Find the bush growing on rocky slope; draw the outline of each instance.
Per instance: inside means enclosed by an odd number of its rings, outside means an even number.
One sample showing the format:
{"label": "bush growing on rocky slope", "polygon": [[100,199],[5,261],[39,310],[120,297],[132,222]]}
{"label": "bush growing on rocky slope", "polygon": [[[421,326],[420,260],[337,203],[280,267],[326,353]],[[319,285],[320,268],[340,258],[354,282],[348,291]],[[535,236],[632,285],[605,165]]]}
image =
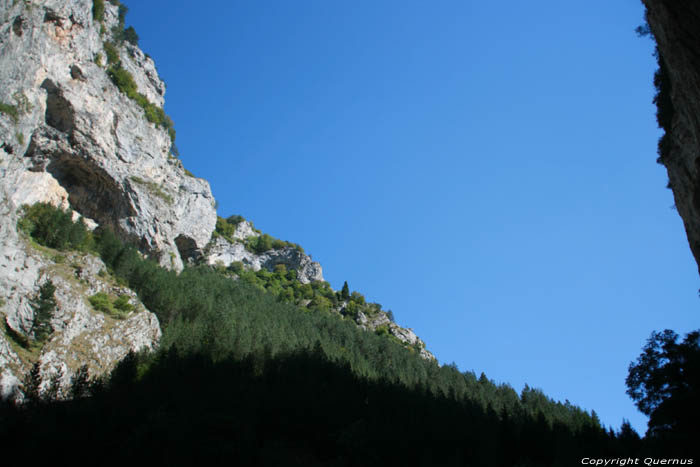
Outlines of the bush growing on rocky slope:
{"label": "bush growing on rocky slope", "polygon": [[81,217],[77,222],[73,222],[71,211],[64,211],[47,203],[39,203],[23,208],[23,214],[18,223],[18,228],[41,244],[56,249],[79,249],[84,250],[90,248],[92,237]]}
{"label": "bush growing on rocky slope", "polygon": [[162,108],[150,102],[146,96],[138,92],[137,86],[131,73],[118,64],[108,68],[108,74],[113,82],[119,89],[122,92],[137,103],[143,109],[147,120],[166,129],[172,142],[175,141],[176,134],[173,121],[167,116]]}
{"label": "bush growing on rocky slope", "polygon": [[124,318],[135,308],[129,302],[129,295],[120,295],[117,299],[112,300],[109,295],[103,292],[99,292],[89,297],[89,302],[95,310],[103,312],[118,318]]}
{"label": "bush growing on rocky slope", "polygon": [[245,220],[242,216],[238,215],[232,215],[225,219],[217,215],[217,220],[214,235],[222,237],[231,243],[235,243],[234,234],[238,225]]}
{"label": "bush growing on rocky slope", "polygon": [[[247,250],[257,254],[260,254],[273,249],[280,249],[292,247],[303,253],[304,251],[300,245],[290,242],[281,240],[273,237],[268,234],[262,234],[258,236],[247,238],[244,243]],[[246,219],[239,215],[232,215],[225,219],[221,217],[217,217],[217,221],[215,230],[215,234],[222,237],[231,243],[237,242],[234,236],[237,226]]]}
{"label": "bush growing on rocky slope", "polygon": [[289,247],[292,247],[303,253],[303,249],[300,245],[290,242],[281,240],[273,237],[268,234],[263,234],[256,237],[249,237],[246,241],[246,248],[250,251],[259,254],[272,249],[281,249]]}
{"label": "bush growing on rocky slope", "polygon": [[654,85],[657,92],[652,102],[657,106],[657,112],[656,114],[658,126],[664,131],[658,142],[658,157],[657,162],[663,164],[667,161],[670,154],[672,143],[670,137],[675,110],[671,97],[671,82],[665,65],[657,50],[658,68],[654,76]]}
{"label": "bush growing on rocky slope", "polygon": [[127,27],[129,28],[124,29],[121,35],[121,38],[135,46],[138,46],[139,37],[135,30],[132,26]]}
{"label": "bush growing on rocky slope", "polygon": [[172,142],[174,143],[176,136],[176,132],[174,128],[174,123],[162,108],[150,102],[146,96],[138,91],[138,87],[132,74],[127,70],[122,67],[117,47],[112,42],[105,42],[103,45],[109,67],[107,73],[111,80],[121,92],[134,101],[142,108],[148,121],[162,127],[167,131]]}
{"label": "bush growing on rocky slope", "polygon": [[120,63],[120,59],[118,50],[112,42],[107,41],[103,43],[103,48],[105,52],[107,59],[107,65],[116,65]]}
{"label": "bush growing on rocky slope", "polygon": [[4,114],[11,118],[14,123],[17,123],[19,118],[19,112],[16,106],[0,102],[0,113]]}
{"label": "bush growing on rocky slope", "polygon": [[94,21],[102,22],[104,19],[104,13],[105,9],[104,0],[93,0],[93,5],[92,12]]}

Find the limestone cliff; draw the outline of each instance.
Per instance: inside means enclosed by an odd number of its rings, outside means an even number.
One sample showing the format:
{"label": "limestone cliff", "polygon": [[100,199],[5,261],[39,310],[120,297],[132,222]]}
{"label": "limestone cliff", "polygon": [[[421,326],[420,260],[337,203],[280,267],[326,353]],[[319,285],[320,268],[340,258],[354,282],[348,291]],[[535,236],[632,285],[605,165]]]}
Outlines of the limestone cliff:
{"label": "limestone cliff", "polygon": [[660,70],[655,81],[660,90],[657,102],[659,109],[659,122],[667,134],[660,143],[660,161],[667,168],[670,187],[673,191],[676,207],[683,220],[689,243],[696,261],[700,266],[700,27],[700,3],[693,1],[663,0],[642,0],[647,8],[647,22],[658,46]]}
{"label": "limestone cliff", "polygon": [[124,239],[138,244],[143,252],[156,256],[163,265],[182,269],[182,256],[191,254],[208,243],[216,222],[215,203],[207,182],[187,175],[180,162],[170,155],[171,139],[166,129],[148,121],[138,103],[116,87],[105,69],[109,53],[106,44],[114,44],[121,67],[131,74],[139,92],[156,107],[162,107],[165,86],[158,76],[153,61],[131,43],[114,39],[112,29],[119,26],[118,7],[106,1],[103,21],[93,19],[93,0],[63,0],[27,1],[1,0],[0,5],[0,102],[15,111],[0,115],[0,153],[6,198],[15,206],[40,200],[60,201],[86,217],[111,226]]}
{"label": "limestone cliff", "polygon": [[[171,153],[174,131],[163,110],[165,86],[158,75],[153,60],[120,35],[124,24],[117,1],[69,0],[0,0],[0,329],[0,388],[3,396],[11,395],[34,363],[39,362],[44,388],[56,379],[64,388],[80,366],[87,365],[92,376],[107,372],[130,351],[156,348],[161,335],[158,319],[143,306],[135,293],[112,278],[100,258],[88,253],[59,251],[40,246],[16,227],[24,205],[44,202],[72,210],[74,217],[82,217],[90,228],[105,226],[164,266],[180,271],[187,262],[227,267],[239,262],[248,270],[272,269],[283,263],[303,285],[323,280],[321,266],[299,248],[282,241],[283,246],[252,251],[245,242],[261,234],[246,221],[240,223],[231,237],[212,236],[217,223],[214,199],[207,181],[191,176]],[[384,311],[367,306],[353,315],[358,325],[369,331],[383,331],[433,359],[423,343],[411,330],[395,325]],[[36,303],[44,285],[55,286],[50,337],[40,341],[32,338],[38,315]],[[126,300],[128,312],[115,315],[100,309],[91,301],[96,295],[108,300]],[[344,303],[332,311],[343,315]],[[99,3],[105,9],[98,13],[93,8]]]}
{"label": "limestone cliff", "polygon": [[[36,1],[0,0],[0,263],[0,382],[4,396],[11,392],[33,362],[39,361],[45,385],[50,375],[59,374],[64,385],[78,367],[87,364],[92,375],[105,372],[131,350],[156,347],[161,332],[156,317],[144,308],[133,292],[115,283],[105,272],[104,264],[93,255],[63,254],[39,247],[15,229],[21,206],[42,201],[74,210],[92,225],[110,225],[123,239],[129,240],[170,268],[182,269],[182,259],[208,244],[217,218],[208,182],[187,175],[180,162],[170,155],[171,139],[166,129],[145,119],[143,106],[119,90],[105,69],[106,43],[114,43],[122,67],[130,72],[140,93],[154,106],[162,106],[165,87],[152,61],[135,46],[114,37],[120,23],[118,7],[107,2],[102,20],[94,19],[92,0],[52,0]],[[32,305],[42,285],[50,281],[55,287],[56,306],[51,321],[54,331],[44,344],[19,345],[30,333],[36,310]],[[94,310],[87,299],[99,292],[112,297],[127,296],[134,310],[127,316],[114,317]]]}
{"label": "limestone cliff", "polygon": [[297,271],[299,281],[304,284],[314,281],[323,281],[322,269],[319,263],[312,261],[310,257],[297,248],[289,246],[283,248],[267,250],[259,254],[249,251],[245,245],[245,241],[249,238],[261,235],[249,222],[244,220],[237,225],[230,241],[219,236],[215,237],[205,250],[206,262],[211,265],[220,265],[227,267],[233,263],[238,262],[255,271],[265,268],[272,271],[276,265],[283,264],[288,269]]}
{"label": "limestone cliff", "polygon": [[[258,237],[262,234],[249,222],[241,218],[228,239],[216,234],[205,248],[203,261],[210,265],[227,268],[238,262],[242,268],[254,271],[262,269],[273,271],[277,265],[284,265],[286,269],[296,271],[296,277],[303,285],[316,281],[324,281],[321,265],[314,261],[297,246],[286,246],[257,253],[250,251],[246,244],[249,239]],[[375,304],[363,303],[355,313],[347,313],[349,302],[346,300],[341,302],[331,310],[340,315],[352,318],[360,328],[373,332],[384,332],[401,342],[406,346],[417,350],[423,358],[435,360],[434,355],[426,349],[425,343],[410,329],[402,327],[393,322],[388,313]],[[302,300],[295,304],[301,306],[312,306],[312,299]]]}

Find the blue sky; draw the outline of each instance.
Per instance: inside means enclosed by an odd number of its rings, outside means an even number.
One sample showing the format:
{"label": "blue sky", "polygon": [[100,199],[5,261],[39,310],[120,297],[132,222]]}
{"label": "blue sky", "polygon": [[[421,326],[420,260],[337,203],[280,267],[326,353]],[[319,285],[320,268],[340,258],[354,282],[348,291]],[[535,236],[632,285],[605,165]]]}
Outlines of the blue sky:
{"label": "blue sky", "polygon": [[624,416],[642,433],[647,422],[624,392],[627,367],[638,356],[651,331],[671,328],[682,334],[697,327],[699,277],[662,166],[655,164],[657,138],[652,80],[655,65],[652,42],[633,33],[644,17],[640,0],[569,2],[555,0],[482,2],[470,1],[211,1],[196,5],[180,0],[129,2],[127,24],[136,27],[143,49],[153,56],[167,87],[166,110],[175,121],[181,158],[189,171],[210,181],[221,215],[242,214],[265,232],[300,244],[322,264],[325,278],[338,290],[344,282],[394,312],[398,323],[413,328],[440,360],[512,385],[518,392],[526,382],[554,398],[595,410],[606,425],[618,428]]}

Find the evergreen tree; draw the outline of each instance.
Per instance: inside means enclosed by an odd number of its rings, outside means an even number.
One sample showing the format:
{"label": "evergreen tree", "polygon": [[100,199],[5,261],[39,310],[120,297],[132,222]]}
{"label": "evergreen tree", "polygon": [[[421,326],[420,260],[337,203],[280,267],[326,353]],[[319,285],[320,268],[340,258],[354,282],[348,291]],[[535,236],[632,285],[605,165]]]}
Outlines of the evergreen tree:
{"label": "evergreen tree", "polygon": [[45,341],[54,330],[50,322],[56,306],[54,297],[55,287],[51,281],[48,280],[40,287],[38,296],[31,301],[32,308],[34,309],[34,316],[31,331],[37,341]]}
{"label": "evergreen tree", "polygon": [[41,373],[40,364],[37,360],[33,365],[29,373],[26,374],[22,385],[25,398],[25,401],[30,404],[35,404],[41,401],[40,387],[41,381]]}
{"label": "evergreen tree", "polygon": [[343,300],[347,300],[350,298],[350,294],[349,287],[347,281],[345,281],[341,291],[341,299]]}

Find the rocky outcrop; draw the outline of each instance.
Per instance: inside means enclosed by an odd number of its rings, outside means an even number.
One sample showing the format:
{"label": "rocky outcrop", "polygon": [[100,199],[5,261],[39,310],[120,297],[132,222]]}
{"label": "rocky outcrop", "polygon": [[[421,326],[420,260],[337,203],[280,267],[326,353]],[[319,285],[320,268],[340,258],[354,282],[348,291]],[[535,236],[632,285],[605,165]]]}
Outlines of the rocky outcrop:
{"label": "rocky outcrop", "polygon": [[260,253],[255,253],[246,248],[246,239],[260,236],[260,234],[249,221],[242,220],[237,225],[229,240],[218,235],[213,238],[209,245],[205,248],[204,261],[210,265],[227,267],[234,263],[239,262],[248,269],[255,271],[264,268],[272,272],[277,264],[283,264],[289,270],[295,270],[299,281],[304,284],[314,281],[323,281],[322,269],[319,263],[314,261],[300,249],[290,246],[277,249],[273,249]]}
{"label": "rocky outcrop", "polygon": [[[206,250],[206,262],[211,265],[218,265],[227,267],[236,262],[240,262],[247,268],[257,271],[263,268],[273,271],[276,265],[281,264],[285,265],[287,269],[297,271],[297,279],[303,284],[309,283],[313,281],[323,281],[322,269],[320,264],[314,261],[302,251],[294,247],[287,247],[279,249],[272,249],[259,254],[254,253],[248,250],[243,241],[232,243],[221,237],[215,237]],[[246,238],[243,234],[238,234],[242,240]],[[248,223],[243,221],[240,226]]]}
{"label": "rocky outcrop", "polygon": [[[34,362],[39,362],[43,389],[47,387],[52,379],[57,379],[64,389],[78,368],[87,364],[90,375],[98,376],[108,371],[129,352],[155,348],[160,338],[161,332],[157,318],[144,307],[132,291],[115,283],[109,276],[102,261],[92,255],[73,252],[65,253],[37,246],[16,231],[17,216],[11,204],[7,200],[0,202],[0,328],[0,396],[11,397]],[[56,304],[50,322],[53,331],[45,342],[36,342],[31,334],[36,311],[33,304],[41,286],[48,281],[55,286],[54,299]],[[94,310],[87,299],[99,292],[113,296],[126,295],[135,310],[123,317],[117,317]]]}
{"label": "rocky outcrop", "polygon": [[[63,252],[41,247],[19,232],[16,226],[23,205],[45,202],[71,210],[91,228],[104,225],[166,267],[180,271],[186,262],[228,266],[238,261],[251,270],[272,269],[281,264],[297,272],[297,279],[304,284],[324,280],[320,264],[291,243],[256,254],[246,247],[247,240],[261,235],[249,222],[241,221],[232,236],[211,238],[217,222],[214,199],[207,182],[191,176],[171,153],[172,141],[166,126],[150,122],[143,108],[163,109],[165,86],[158,76],[153,60],[135,46],[112,35],[121,27],[116,5],[106,1],[103,20],[93,18],[93,0],[0,0],[0,242],[0,396],[14,395],[34,363],[39,364],[43,389],[56,381],[65,389],[78,368],[86,364],[92,377],[106,373],[129,352],[157,347],[161,333],[157,318],[140,303],[135,293],[112,279],[101,260],[87,253]],[[434,358],[414,333],[393,323],[384,311],[376,310],[355,316],[359,325],[370,332],[384,331],[428,358]],[[49,282],[55,286],[50,323],[53,332],[43,341],[33,332],[38,314],[36,301],[42,287]],[[127,297],[134,310],[123,316],[95,310],[88,300],[100,292],[111,299]],[[116,64],[131,76],[141,102],[119,90],[109,75],[108,67]]]}
{"label": "rocky outcrop", "polygon": [[[39,362],[44,387],[55,374],[65,386],[78,367],[87,364],[91,375],[103,374],[129,352],[155,347],[161,337],[157,318],[140,303],[134,293],[111,280],[102,261],[88,254],[58,252],[35,245],[16,230],[21,205],[43,202],[72,209],[92,227],[98,224],[110,226],[124,239],[129,240],[170,268],[181,269],[184,259],[197,256],[210,239],[216,220],[214,201],[207,181],[188,176],[181,163],[170,155],[171,140],[167,130],[146,120],[142,107],[119,90],[106,74],[104,42],[113,40],[111,29],[118,24],[117,7],[106,1],[103,23],[92,18],[92,0],[62,0],[28,1],[0,0],[0,199],[0,391],[5,396],[12,393],[34,362]],[[165,86],[159,78],[152,60],[131,44],[123,43],[116,48],[123,68],[131,73],[139,91],[152,104],[162,107]],[[41,286],[50,281],[55,287],[55,307],[51,315],[52,334],[44,342],[37,342],[31,332],[36,313],[34,302]],[[126,296],[136,309],[125,316],[115,316],[94,310],[87,299],[100,291],[111,297]]]}
{"label": "rocky outcrop", "polygon": [[158,76],[153,61],[135,46],[125,42],[121,44],[109,35],[118,22],[117,7],[106,1],[103,23],[92,18],[92,0],[48,0],[41,2],[0,0],[0,101],[8,112],[0,113],[0,169],[5,180],[5,195],[16,207],[42,200],[70,206],[81,215],[113,228],[124,240],[129,240],[168,267],[182,269],[184,259],[197,256],[209,241],[216,222],[215,203],[207,182],[187,175],[180,161],[170,155],[171,143],[168,131],[144,118],[144,110],[131,98],[119,91],[106,72],[104,42],[111,41],[116,44],[122,68],[130,72],[140,93],[157,106],[163,106],[165,86]]}
{"label": "rocky outcrop", "polygon": [[371,310],[371,306],[367,313],[360,311],[355,318],[356,323],[363,329],[374,332],[385,329],[387,333],[401,342],[405,345],[418,351],[421,357],[430,360],[436,360],[435,356],[429,351],[426,348],[425,342],[418,337],[411,328],[404,328],[398,325],[391,320],[386,312],[379,310]]}
{"label": "rocky outcrop", "polygon": [[657,81],[665,86],[657,100],[662,122],[668,120],[665,126],[666,136],[662,144],[660,160],[668,169],[669,185],[673,191],[676,208],[683,220],[690,246],[696,260],[700,266],[700,28],[700,2],[668,0],[642,0],[647,8],[647,22],[657,43],[661,68]]}

